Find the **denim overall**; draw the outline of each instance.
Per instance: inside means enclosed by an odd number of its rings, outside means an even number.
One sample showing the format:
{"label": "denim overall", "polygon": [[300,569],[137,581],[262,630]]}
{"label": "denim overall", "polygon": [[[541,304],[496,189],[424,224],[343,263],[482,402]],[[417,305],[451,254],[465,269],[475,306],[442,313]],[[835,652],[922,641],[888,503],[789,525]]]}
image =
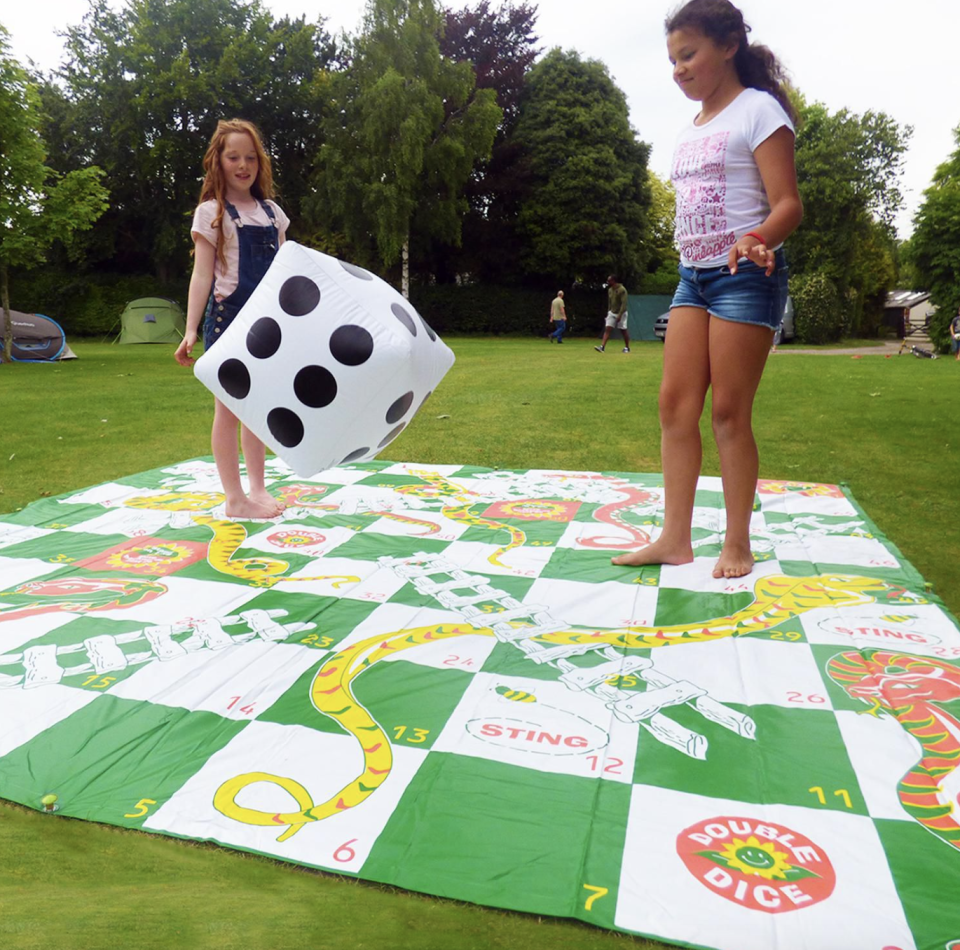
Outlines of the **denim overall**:
{"label": "denim overall", "polygon": [[216,301],[212,289],[205,312],[203,339],[205,350],[209,350],[231,323],[262,279],[277,252],[279,235],[274,212],[266,202],[259,200],[260,204],[272,223],[266,226],[243,224],[236,207],[225,201],[226,210],[236,226],[239,242],[239,266],[238,285],[233,292],[222,300]]}

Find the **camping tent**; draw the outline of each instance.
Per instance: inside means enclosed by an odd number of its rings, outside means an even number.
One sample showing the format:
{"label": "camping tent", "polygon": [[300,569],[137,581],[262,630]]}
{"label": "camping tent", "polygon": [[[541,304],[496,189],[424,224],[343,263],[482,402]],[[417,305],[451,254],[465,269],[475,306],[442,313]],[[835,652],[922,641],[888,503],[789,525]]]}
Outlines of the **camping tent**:
{"label": "camping tent", "polygon": [[[77,358],[66,342],[64,332],[55,320],[40,314],[32,314],[10,311],[13,333],[11,352],[12,360],[24,362],[41,362]],[[0,351],[3,347],[2,318],[0,318]]]}
{"label": "camping tent", "polygon": [[121,316],[120,344],[157,343],[179,343],[185,333],[185,317],[178,303],[171,299],[155,297],[134,299],[127,304]]}

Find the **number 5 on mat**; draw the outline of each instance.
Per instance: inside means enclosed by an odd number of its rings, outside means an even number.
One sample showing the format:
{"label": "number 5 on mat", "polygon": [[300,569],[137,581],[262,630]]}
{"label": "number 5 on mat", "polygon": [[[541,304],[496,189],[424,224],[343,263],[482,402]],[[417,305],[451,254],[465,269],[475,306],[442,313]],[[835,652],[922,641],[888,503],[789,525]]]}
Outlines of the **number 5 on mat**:
{"label": "number 5 on mat", "polygon": [[158,802],[147,798],[143,798],[133,808],[138,809],[132,813],[128,813],[123,816],[126,818],[142,818],[148,813],[150,805],[154,805]]}

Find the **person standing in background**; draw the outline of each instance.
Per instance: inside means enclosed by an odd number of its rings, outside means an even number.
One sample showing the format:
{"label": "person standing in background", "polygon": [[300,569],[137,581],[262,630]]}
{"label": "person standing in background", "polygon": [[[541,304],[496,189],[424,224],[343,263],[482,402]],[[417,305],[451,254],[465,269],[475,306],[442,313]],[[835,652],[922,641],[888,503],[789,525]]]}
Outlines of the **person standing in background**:
{"label": "person standing in background", "polygon": [[567,326],[564,299],[564,292],[559,290],[556,297],[552,300],[551,307],[550,321],[554,326],[554,331],[548,336],[552,343],[555,339],[558,344],[563,342],[562,338]]}
{"label": "person standing in background", "polygon": [[618,328],[622,334],[624,342],[623,353],[630,353],[630,342],[627,327],[627,312],[628,294],[626,289],[620,282],[617,276],[612,275],[607,278],[608,290],[608,311],[605,322],[605,327],[601,344],[594,349],[604,353],[607,342],[614,327]]}

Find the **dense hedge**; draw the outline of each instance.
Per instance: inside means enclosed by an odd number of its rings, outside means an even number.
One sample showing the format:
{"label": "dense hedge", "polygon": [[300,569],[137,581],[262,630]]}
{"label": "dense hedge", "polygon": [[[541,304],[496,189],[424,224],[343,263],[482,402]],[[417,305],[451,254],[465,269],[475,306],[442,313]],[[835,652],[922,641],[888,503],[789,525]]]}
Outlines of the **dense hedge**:
{"label": "dense hedge", "polygon": [[839,340],[843,333],[845,324],[844,307],[835,284],[822,273],[790,279],[790,293],[794,301],[796,337],[801,343],[820,344]]}
{"label": "dense hedge", "polygon": [[[71,274],[49,268],[11,275],[11,306],[18,311],[43,313],[58,321],[70,338],[103,336],[113,328],[119,333],[118,319],[127,302],[138,297],[161,296],[176,299],[185,311],[189,278],[163,283],[148,275]],[[412,303],[440,334],[543,335],[549,332],[549,311],[554,292],[483,285],[413,286],[411,293]],[[606,291],[573,290],[564,293],[570,332],[600,333],[606,306]]]}
{"label": "dense hedge", "polygon": [[139,297],[156,296],[176,299],[185,310],[189,276],[177,281],[161,282],[149,275],[120,275],[67,272],[50,268],[11,273],[10,302],[15,311],[46,314],[62,325],[68,338],[103,336],[113,329],[118,334],[120,315],[128,302]]}
{"label": "dense hedge", "polygon": [[[411,301],[427,322],[441,334],[528,335],[544,335],[550,332],[550,305],[554,295],[547,291],[480,285],[462,286],[439,285],[411,288]],[[604,291],[564,291],[569,333],[600,333],[606,308],[606,295]]]}

